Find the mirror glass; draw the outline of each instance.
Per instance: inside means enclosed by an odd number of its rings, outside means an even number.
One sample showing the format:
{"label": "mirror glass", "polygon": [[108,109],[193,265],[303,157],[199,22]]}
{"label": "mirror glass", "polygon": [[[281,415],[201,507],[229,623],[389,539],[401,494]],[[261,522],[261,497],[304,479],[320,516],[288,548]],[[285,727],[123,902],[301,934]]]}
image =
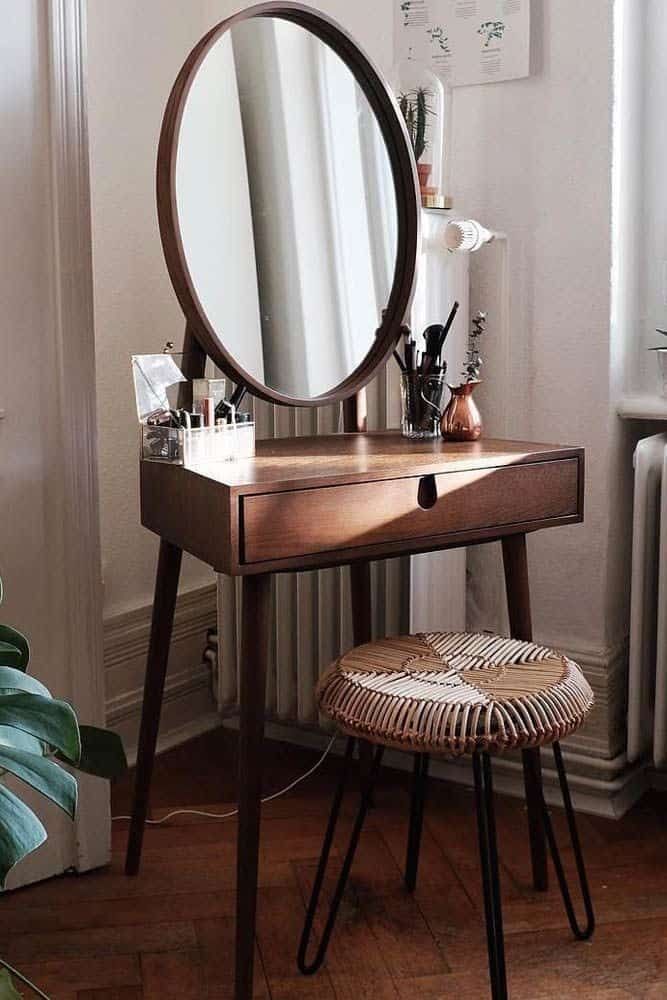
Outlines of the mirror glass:
{"label": "mirror glass", "polygon": [[271,389],[296,398],[309,399],[332,391],[360,365],[371,348],[393,285],[397,251],[396,195],[388,152],[371,106],[349,68],[330,47],[302,27],[276,17],[255,17],[237,22],[214,42],[197,70],[184,105],[176,152],[175,199],[182,246],[191,282],[202,311],[221,346],[248,375]]}

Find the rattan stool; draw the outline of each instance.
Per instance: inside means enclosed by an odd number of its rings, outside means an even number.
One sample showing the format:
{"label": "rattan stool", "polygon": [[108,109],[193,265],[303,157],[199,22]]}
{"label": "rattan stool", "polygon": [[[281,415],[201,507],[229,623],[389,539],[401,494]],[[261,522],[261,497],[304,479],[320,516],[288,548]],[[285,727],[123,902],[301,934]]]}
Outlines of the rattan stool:
{"label": "rattan stool", "polygon": [[[319,682],[318,695],[319,707],[348,737],[342,776],[334,799],[298,954],[298,966],[304,974],[313,974],[323,962],[386,746],[415,753],[405,880],[409,892],[416,884],[428,764],[430,754],[472,756],[492,1000],[506,1000],[507,995],[501,901],[493,800],[491,754],[552,744],[586,915],[585,927],[578,924],[545,799],[540,790],[541,819],[570,925],[576,938],[586,940],[594,931],[594,915],[559,740],[579,727],[593,705],[593,694],[578,665],[566,657],[538,644],[487,634],[459,633],[430,633],[386,639],[358,646],[336,661]],[[357,739],[376,744],[372,766],[364,784],[360,806],[329,913],[313,962],[306,962],[308,946],[349,769]]]}

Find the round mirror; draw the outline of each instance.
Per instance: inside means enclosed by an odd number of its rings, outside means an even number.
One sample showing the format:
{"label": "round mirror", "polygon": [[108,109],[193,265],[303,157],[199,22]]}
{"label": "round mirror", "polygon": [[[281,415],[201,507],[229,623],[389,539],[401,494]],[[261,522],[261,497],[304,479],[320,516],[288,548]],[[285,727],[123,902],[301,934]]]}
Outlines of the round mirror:
{"label": "round mirror", "polygon": [[208,33],[193,50],[174,85],[164,119],[158,157],[158,204],[161,234],[170,275],[190,327],[208,355],[232,378],[263,399],[295,405],[320,405],[349,395],[368,381],[393,349],[411,298],[418,241],[418,187],[409,142],[400,115],[382,79],[348,36],[326,18],[296,4],[264,4],[227,20]]}

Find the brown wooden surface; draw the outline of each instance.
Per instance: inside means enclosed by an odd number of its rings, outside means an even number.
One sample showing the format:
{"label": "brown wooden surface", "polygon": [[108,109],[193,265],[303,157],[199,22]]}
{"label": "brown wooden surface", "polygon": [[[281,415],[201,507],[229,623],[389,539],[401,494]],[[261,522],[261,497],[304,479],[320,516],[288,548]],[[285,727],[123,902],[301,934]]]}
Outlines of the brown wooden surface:
{"label": "brown wooden surface", "polygon": [[[520,534],[503,538],[502,543],[503,559],[510,626],[510,633],[513,637],[526,641],[532,641],[533,636],[526,541],[525,535]],[[541,803],[542,791],[541,758],[539,750],[523,750],[522,757],[529,837],[534,888],[538,891],[546,891],[548,887],[547,848],[545,832],[543,827]]]}
{"label": "brown wooden surface", "polygon": [[151,780],[155,749],[158,737],[164,686],[167,668],[182,556],[182,551],[162,539],[160,546],[156,577],[150,639],[145,678],[133,807],[133,820],[128,842],[126,865],[126,875],[136,875],[140,863],[144,826],[148,811]]}
{"label": "brown wooden surface", "polygon": [[[566,458],[583,459],[583,449],[563,445],[487,438],[476,442],[448,442],[443,440],[411,441],[396,430],[377,432],[302,436],[256,441],[256,457],[246,461],[209,463],[205,469],[195,471],[176,466],[167,466],[185,481],[198,476],[209,480],[234,496],[385,480],[393,478],[490,468]],[[163,464],[144,459],[142,464],[151,468],[166,468]]]}
{"label": "brown wooden surface", "polygon": [[[254,996],[270,1000],[445,1000],[484,1000],[488,994],[482,903],[471,793],[438,782],[431,786],[425,817],[419,882],[413,898],[402,889],[401,872],[407,832],[409,776],[384,768],[324,970],[313,979],[300,978],[295,967],[296,947],[340,761],[329,757],[320,772],[287,796],[263,808]],[[133,880],[122,875],[128,824],[114,823],[112,868],[82,876],[67,876],[4,895],[0,954],[30,976],[54,1000],[232,1000],[236,821],[217,822],[186,816],[146,831],[143,871]],[[654,793],[619,822],[580,815],[579,824],[599,923],[591,943],[579,944],[572,940],[555,883],[546,894],[535,894],[529,884],[530,859],[523,802],[498,796],[496,801],[511,1000],[663,1000],[667,995],[667,813],[665,796]],[[152,799],[155,817],[176,806],[197,806],[222,811],[232,807],[237,795],[235,734],[218,731],[157,758]],[[265,791],[277,790],[313,765],[316,753],[267,741],[264,752]],[[131,773],[113,790],[114,813],[128,812],[133,782]],[[342,850],[358,800],[350,794],[334,849]],[[562,810],[554,809],[555,831],[565,845],[566,831]],[[567,848],[563,859],[569,870],[571,855]]]}
{"label": "brown wooden surface", "polygon": [[347,398],[342,402],[344,432],[349,433],[365,433],[368,429],[367,406],[367,392],[364,387]]}
{"label": "brown wooden surface", "polygon": [[[396,431],[259,441],[255,459],[234,463],[217,463],[198,471],[147,461],[141,462],[142,524],[222,571],[234,575],[331,565],[474,543],[507,534],[581,520],[583,500],[583,454],[582,449],[490,439],[473,443],[409,442]],[[248,522],[253,520],[251,503],[267,505],[274,493],[278,504],[287,503],[281,493],[305,491],[295,499],[305,512],[286,513],[291,554],[258,562],[255,547],[266,545],[265,516],[253,517],[260,533],[249,534]],[[436,476],[440,492],[449,494],[446,507],[441,503],[424,512],[416,502],[419,477]],[[387,532],[360,541],[356,527],[363,518],[376,517],[378,504]],[[341,496],[349,506],[343,527],[349,529],[351,545],[339,537],[326,538],[337,525],[326,510],[338,514]],[[524,474],[534,486],[529,491],[523,479],[519,488],[500,485]],[[493,512],[492,521],[480,522],[478,507],[483,503]],[[490,471],[499,469],[496,495],[492,495]],[[332,487],[353,487],[361,492],[330,493]],[[459,509],[459,521],[447,524],[448,512]],[[445,483],[464,483],[464,489],[447,489]],[[561,480],[548,463],[560,463]],[[470,509],[470,521],[462,516]]]}
{"label": "brown wooden surface", "polygon": [[271,614],[271,581],[269,575],[244,578],[242,598],[242,645],[241,656],[243,668],[240,674],[239,783],[239,803],[237,865],[236,948],[237,980],[235,994],[236,1000],[244,1000],[252,994],[255,924],[261,805],[262,765],[266,687],[266,669],[269,653]]}
{"label": "brown wooden surface", "polygon": [[[351,605],[353,628],[353,641],[356,646],[372,639],[372,609],[371,564],[367,560],[351,564],[350,570]],[[345,433],[364,433],[368,430],[367,407],[367,391],[363,389],[343,401],[343,428]],[[358,740],[358,750],[360,765],[360,779],[362,783],[368,778],[372,764],[373,752],[371,745],[364,741]]]}
{"label": "brown wooden surface", "polygon": [[494,528],[508,524],[550,520],[577,516],[578,464],[576,458],[473,471],[445,473],[434,477],[437,494],[436,504],[425,510],[420,507],[418,497],[422,476],[326,488],[282,492],[242,498],[242,514],[244,539],[243,562],[251,563],[293,558],[308,554],[417,539],[437,535]]}
{"label": "brown wooden surface", "polygon": [[[372,602],[371,565],[368,560],[350,565],[351,604],[354,646],[370,641],[372,637]],[[369,776],[373,757],[373,749],[369,743],[361,739],[358,742],[358,752],[360,764],[360,776],[362,783]]]}

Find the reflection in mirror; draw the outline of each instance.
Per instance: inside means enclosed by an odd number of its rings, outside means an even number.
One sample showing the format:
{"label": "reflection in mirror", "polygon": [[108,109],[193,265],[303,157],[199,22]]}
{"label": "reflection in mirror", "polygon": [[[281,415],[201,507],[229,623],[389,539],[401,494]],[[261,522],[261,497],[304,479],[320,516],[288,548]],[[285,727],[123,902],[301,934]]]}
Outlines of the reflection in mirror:
{"label": "reflection in mirror", "polygon": [[396,201],[390,161],[375,115],[352,73],[331,48],[304,29],[277,18],[257,17],[238,22],[212,45],[196,73],[184,107],[176,159],[176,206],[184,252],[194,289],[209,324],[225,351],[255,380],[286,395],[309,399],[332,390],[356,369],[369,352],[392,288],[397,252]]}

